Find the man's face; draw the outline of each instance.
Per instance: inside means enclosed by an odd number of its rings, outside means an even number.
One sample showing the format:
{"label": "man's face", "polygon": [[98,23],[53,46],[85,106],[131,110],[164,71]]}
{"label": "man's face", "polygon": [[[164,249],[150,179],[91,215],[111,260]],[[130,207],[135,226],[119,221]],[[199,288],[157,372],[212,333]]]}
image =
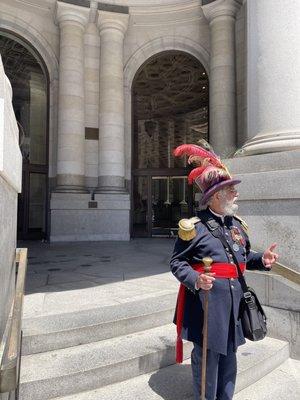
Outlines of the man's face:
{"label": "man's face", "polygon": [[220,208],[222,209],[223,213],[223,215],[228,215],[230,216],[235,214],[238,209],[238,205],[236,203],[239,194],[238,193],[234,185],[231,185],[224,188],[224,189],[219,192]]}

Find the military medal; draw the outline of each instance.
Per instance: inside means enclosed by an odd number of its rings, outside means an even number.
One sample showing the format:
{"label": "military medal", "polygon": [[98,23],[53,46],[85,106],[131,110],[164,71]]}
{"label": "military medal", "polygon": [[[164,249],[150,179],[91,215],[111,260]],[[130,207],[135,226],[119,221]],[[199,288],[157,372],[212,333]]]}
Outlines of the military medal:
{"label": "military medal", "polygon": [[233,247],[233,250],[237,252],[238,250],[239,252],[239,247],[237,243],[234,243],[232,247]]}
{"label": "military medal", "polygon": [[238,228],[233,226],[230,231],[232,239],[234,242],[232,247],[235,252],[239,251],[240,247],[245,245],[245,241],[244,238]]}

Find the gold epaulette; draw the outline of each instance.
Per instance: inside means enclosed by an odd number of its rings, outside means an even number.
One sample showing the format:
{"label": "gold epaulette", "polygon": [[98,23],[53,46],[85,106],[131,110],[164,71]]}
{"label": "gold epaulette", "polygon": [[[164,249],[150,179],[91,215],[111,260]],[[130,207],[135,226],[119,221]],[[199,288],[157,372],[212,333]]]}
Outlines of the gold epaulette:
{"label": "gold epaulette", "polygon": [[246,232],[246,234],[249,230],[249,227],[247,223],[240,217],[236,215],[233,216],[241,223],[242,227]]}
{"label": "gold epaulette", "polygon": [[195,226],[196,223],[200,222],[200,219],[197,217],[193,217],[189,219],[181,219],[178,224],[179,228],[178,230],[178,234],[179,238],[185,241],[189,241],[193,239],[196,235],[196,231]]}

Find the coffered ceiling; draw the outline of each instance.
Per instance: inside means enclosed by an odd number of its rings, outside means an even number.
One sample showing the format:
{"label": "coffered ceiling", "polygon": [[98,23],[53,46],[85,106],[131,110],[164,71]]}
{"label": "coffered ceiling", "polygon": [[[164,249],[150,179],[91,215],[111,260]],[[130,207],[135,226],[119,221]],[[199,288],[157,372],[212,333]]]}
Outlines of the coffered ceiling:
{"label": "coffered ceiling", "polygon": [[134,102],[135,117],[138,119],[144,119],[159,118],[183,114],[194,111],[208,104],[208,78],[204,67],[194,58],[188,54],[177,52],[170,52],[158,55],[144,65],[137,74],[133,84]]}

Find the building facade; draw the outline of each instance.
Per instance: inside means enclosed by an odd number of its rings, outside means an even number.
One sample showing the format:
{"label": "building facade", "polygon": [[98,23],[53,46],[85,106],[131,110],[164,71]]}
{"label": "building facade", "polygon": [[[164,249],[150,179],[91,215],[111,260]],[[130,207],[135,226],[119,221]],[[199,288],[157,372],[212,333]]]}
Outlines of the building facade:
{"label": "building facade", "polygon": [[[174,232],[178,219],[191,214],[196,205],[194,192],[186,183],[187,167],[184,160],[173,160],[172,149],[180,144],[206,139],[222,157],[235,157],[229,162],[233,171],[244,176],[241,192],[241,211],[255,227],[254,242],[262,246],[274,237],[293,254],[289,264],[296,265],[299,233],[297,218],[299,191],[296,176],[299,171],[300,118],[298,113],[300,82],[297,75],[300,65],[299,43],[300,31],[296,22],[300,12],[297,0],[290,0],[283,5],[280,0],[217,0],[213,1],[173,0],[60,0],[0,0],[0,50],[5,71],[13,87],[13,104],[19,127],[23,166],[22,193],[19,199],[18,231],[21,238],[48,238],[52,241],[97,240],[126,240],[138,236],[171,236]],[[276,233],[275,226],[279,226],[284,235]]]}

